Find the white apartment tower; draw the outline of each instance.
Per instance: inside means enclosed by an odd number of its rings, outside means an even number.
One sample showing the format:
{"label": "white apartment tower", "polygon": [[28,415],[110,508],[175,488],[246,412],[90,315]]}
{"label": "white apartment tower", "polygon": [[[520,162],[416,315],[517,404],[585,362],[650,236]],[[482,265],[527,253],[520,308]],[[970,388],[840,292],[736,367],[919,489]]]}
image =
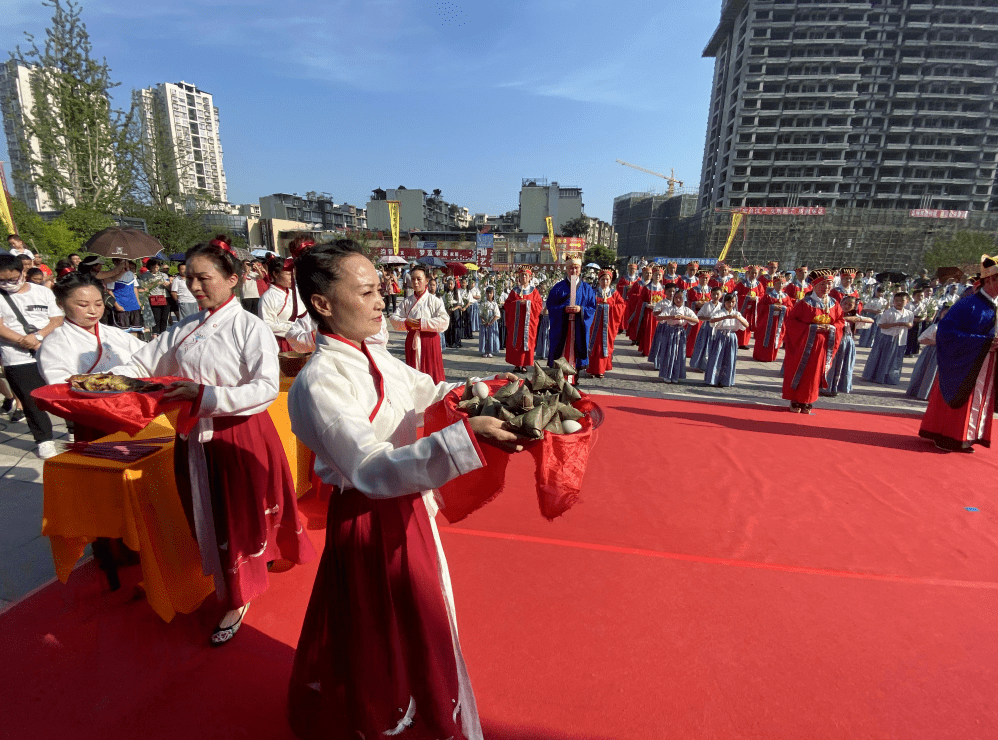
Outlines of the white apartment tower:
{"label": "white apartment tower", "polygon": [[[222,203],[227,202],[227,189],[222,158],[223,153],[219,135],[219,114],[211,95],[186,82],[161,83],[134,93],[136,101],[140,103],[144,138],[151,145],[159,135],[161,143],[158,151],[172,150],[172,162],[161,165],[174,169],[181,196],[193,196],[202,192]],[[157,151],[156,146],[149,146],[151,151]]]}
{"label": "white apartment tower", "polygon": [[[30,166],[28,154],[23,149],[21,140],[25,138],[24,123],[24,111],[30,112],[33,108],[33,96],[31,88],[32,68],[19,64],[13,60],[0,63],[0,108],[3,114],[4,131],[11,162],[13,195],[24,202],[28,207],[37,212],[53,211],[56,207],[44,191],[19,177],[19,173],[27,172]],[[39,155],[38,140],[32,137],[23,143],[30,147],[36,159]],[[63,197],[68,202],[72,202],[72,198],[68,194]]]}

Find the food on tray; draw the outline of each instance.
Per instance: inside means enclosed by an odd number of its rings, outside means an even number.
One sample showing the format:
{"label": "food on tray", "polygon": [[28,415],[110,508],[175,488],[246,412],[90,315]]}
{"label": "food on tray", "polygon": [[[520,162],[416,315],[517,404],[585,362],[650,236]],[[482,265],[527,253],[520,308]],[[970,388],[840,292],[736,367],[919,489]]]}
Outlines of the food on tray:
{"label": "food on tray", "polygon": [[74,390],[90,392],[150,392],[162,390],[166,387],[161,383],[151,382],[110,373],[96,373],[74,375],[69,378],[70,388]]}
{"label": "food on tray", "polygon": [[537,363],[533,365],[531,378],[527,381],[517,380],[511,381],[499,388],[490,396],[481,396],[483,383],[467,382],[458,407],[470,416],[489,416],[501,419],[525,435],[537,439],[543,438],[545,430],[555,434],[569,434],[581,431],[582,426],[579,422],[585,415],[571,404],[581,399],[581,394],[565,377],[577,375],[576,369],[563,359],[558,359],[554,368],[546,368]]}

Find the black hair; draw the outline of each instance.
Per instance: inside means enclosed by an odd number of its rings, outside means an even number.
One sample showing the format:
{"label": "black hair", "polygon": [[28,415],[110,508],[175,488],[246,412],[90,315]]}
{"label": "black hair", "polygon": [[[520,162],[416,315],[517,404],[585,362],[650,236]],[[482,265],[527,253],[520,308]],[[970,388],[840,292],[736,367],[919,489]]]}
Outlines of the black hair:
{"label": "black hair", "polygon": [[327,295],[333,287],[342,277],[340,267],[343,260],[353,255],[364,256],[360,246],[353,240],[344,238],[312,248],[298,256],[295,261],[296,280],[298,289],[309,315],[322,326],[322,319],[312,304],[312,297],[316,295]]}
{"label": "black hair", "polygon": [[[190,261],[194,256],[204,256],[211,260],[215,267],[227,277],[234,275],[242,276],[242,263],[236,255],[216,245],[202,243],[191,247],[185,254],[185,263]],[[212,241],[221,241],[228,245],[228,238],[223,235],[216,238]]]}
{"label": "black hair", "polygon": [[77,269],[82,274],[89,274],[99,272],[103,269],[103,261],[99,256],[93,255],[83,259]]}
{"label": "black hair", "polygon": [[17,234],[9,234],[6,238],[8,242],[9,242],[14,239],[15,239],[19,240],[23,242],[23,240],[21,236]]}
{"label": "black hair", "polygon": [[30,281],[36,274],[44,276],[44,274],[41,269],[36,267],[31,267],[25,274],[25,280]]}
{"label": "black hair", "polygon": [[734,293],[725,293],[722,298],[722,302],[733,301],[737,299],[737,295]]}
{"label": "black hair", "polygon": [[17,255],[17,258],[23,262],[27,261],[28,262],[32,262],[33,264],[33,257],[30,256],[26,254],[19,254],[21,255]]}
{"label": "black hair", "polygon": [[426,267],[422,265],[417,265],[409,269],[410,276],[416,272],[422,272],[425,278],[428,282],[431,277]]}
{"label": "black hair", "polygon": [[0,256],[0,271],[12,271],[20,273],[24,271],[24,263],[17,255],[4,254]]}
{"label": "black hair", "polygon": [[156,258],[150,258],[145,262],[145,267],[149,270],[158,265],[162,262]]}
{"label": "black hair", "polygon": [[718,285],[710,288],[710,292],[716,291],[714,290],[719,291],[723,293],[724,289],[722,286]]}
{"label": "black hair", "polygon": [[69,253],[71,254],[67,255],[66,260],[71,261],[71,260],[75,255],[75,257],[79,257],[81,256],[77,253]]}
{"label": "black hair", "polygon": [[275,280],[280,273],[284,271],[284,258],[276,257],[272,257],[267,262],[266,266],[271,280]]}
{"label": "black hair", "polygon": [[63,269],[72,269],[72,263],[67,259],[61,259],[56,262],[55,267],[56,272],[57,272]]}
{"label": "black hair", "polygon": [[93,287],[103,294],[100,284],[95,277],[87,273],[73,272],[58,279],[53,286],[56,302],[60,304],[64,303],[75,290],[86,287]]}

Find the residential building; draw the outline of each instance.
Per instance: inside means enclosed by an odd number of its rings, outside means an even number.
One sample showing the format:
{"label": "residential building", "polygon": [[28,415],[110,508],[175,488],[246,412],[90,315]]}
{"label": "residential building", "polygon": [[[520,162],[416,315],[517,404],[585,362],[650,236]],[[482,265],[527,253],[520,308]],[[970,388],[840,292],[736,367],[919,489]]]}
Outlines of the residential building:
{"label": "residential building", "polygon": [[542,234],[547,233],[546,218],[551,216],[556,232],[567,222],[582,216],[584,211],[581,188],[563,188],[556,182],[549,183],[545,178],[523,178],[519,198],[519,212],[520,230],[526,233]]}
{"label": "residential building", "polygon": [[[148,155],[150,171],[166,172],[178,197],[204,195],[219,203],[227,203],[227,190],[219,128],[219,112],[213,101],[213,96],[184,81],[176,83],[163,83],[133,92],[133,101],[139,106],[141,131]],[[152,189],[164,186],[164,181],[153,176]]]}
{"label": "residential building", "polygon": [[[3,114],[4,130],[11,163],[13,196],[23,201],[28,207],[37,212],[52,212],[56,206],[48,195],[23,176],[31,170],[31,157],[24,147],[28,147],[36,160],[40,155],[38,139],[26,135],[24,113],[33,110],[34,100],[31,88],[31,79],[33,68],[22,65],[13,60],[0,63],[0,108]],[[74,198],[66,192],[61,199],[66,203],[72,204]]]}
{"label": "residential building", "polygon": [[616,251],[617,247],[617,237],[613,226],[612,225],[597,218],[586,216],[589,228],[586,238],[587,246],[600,245]]}
{"label": "residential building", "polygon": [[256,217],[266,219],[275,219],[300,222],[309,224],[311,228],[321,231],[347,231],[367,228],[367,210],[345,203],[336,204],[330,194],[310,191],[303,196],[296,194],[278,193],[260,198]]}
{"label": "residential building", "polygon": [[409,189],[401,186],[395,189],[376,189],[372,191],[372,198],[367,204],[368,228],[375,231],[390,231],[391,226],[387,201],[398,201],[400,205],[400,231],[457,231],[471,228],[473,219],[468,209],[443,200],[438,190],[429,195],[422,189]]}
{"label": "residential building", "polygon": [[739,207],[775,207],[977,211],[989,210],[998,200],[994,185],[998,146],[998,118],[995,107],[998,84],[998,4],[990,1],[904,0],[811,2],[803,0],[724,0],[719,24],[702,55],[716,59],[699,195],[700,211]]}
{"label": "residential building", "polygon": [[261,216],[261,209],[259,203],[243,204],[238,206],[238,214],[248,218],[254,218],[259,219]]}
{"label": "residential building", "polygon": [[680,252],[685,246],[678,245],[676,228],[682,220],[693,215],[697,209],[697,197],[695,193],[684,193],[670,197],[666,194],[646,192],[633,192],[614,198],[613,227],[619,256],[636,257],[664,256]]}

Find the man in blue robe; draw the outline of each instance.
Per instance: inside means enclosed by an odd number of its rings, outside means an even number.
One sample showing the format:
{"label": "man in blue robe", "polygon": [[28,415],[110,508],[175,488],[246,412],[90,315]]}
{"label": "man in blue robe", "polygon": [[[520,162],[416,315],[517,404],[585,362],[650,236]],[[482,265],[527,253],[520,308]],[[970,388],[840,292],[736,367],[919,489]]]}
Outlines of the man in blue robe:
{"label": "man in blue robe", "polygon": [[[588,363],[590,330],[596,308],[596,295],[593,287],[581,279],[582,259],[571,258],[567,268],[567,277],[553,286],[547,298],[547,307],[550,323],[550,343],[549,366],[553,366],[556,360],[563,357],[578,370],[587,367]],[[574,304],[572,299],[574,282]]]}
{"label": "man in blue robe", "polygon": [[998,295],[998,258],[982,255],[981,281],[977,291],[960,299],[939,323],[936,336],[938,375],[929,396],[929,402],[919,433],[922,437],[933,440],[938,448],[947,451],[972,452],[975,444],[990,447],[993,415],[996,408],[996,351],[998,344],[996,337],[996,299]]}

